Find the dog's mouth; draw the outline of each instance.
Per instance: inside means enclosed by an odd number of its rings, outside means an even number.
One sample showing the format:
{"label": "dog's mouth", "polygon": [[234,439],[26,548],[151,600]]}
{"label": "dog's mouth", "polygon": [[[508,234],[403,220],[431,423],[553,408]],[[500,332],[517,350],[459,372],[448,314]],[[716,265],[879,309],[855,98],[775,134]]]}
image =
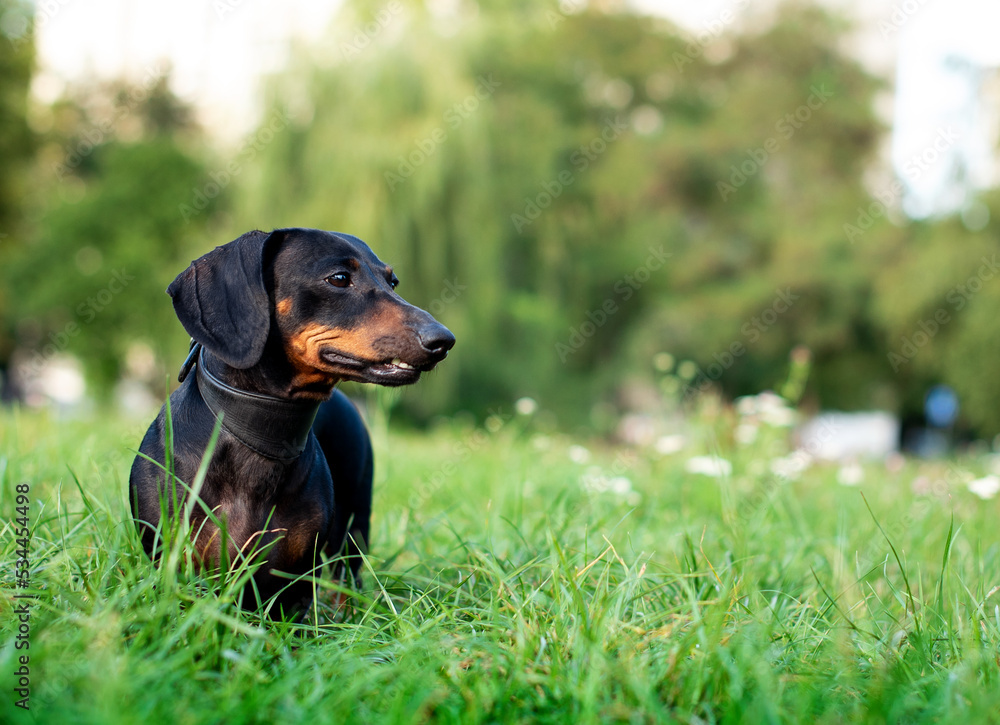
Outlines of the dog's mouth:
{"label": "dog's mouth", "polygon": [[380,361],[369,361],[357,359],[332,350],[325,350],[320,353],[321,360],[339,369],[337,373],[345,378],[359,382],[366,382],[390,386],[406,385],[416,382],[422,373],[430,370],[437,364],[436,360],[426,364],[409,363],[398,357]]}

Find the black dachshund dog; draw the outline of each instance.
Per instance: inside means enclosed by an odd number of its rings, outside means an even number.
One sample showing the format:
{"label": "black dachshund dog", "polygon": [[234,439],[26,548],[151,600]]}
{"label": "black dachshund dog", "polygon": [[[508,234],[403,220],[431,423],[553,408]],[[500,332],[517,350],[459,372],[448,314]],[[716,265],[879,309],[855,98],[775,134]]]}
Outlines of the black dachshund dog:
{"label": "black dachshund dog", "polygon": [[162,549],[161,516],[184,511],[188,493],[165,472],[191,486],[220,416],[221,428],[196,505],[190,507],[190,532],[202,566],[230,566],[247,559],[261,562],[242,597],[242,607],[253,608],[274,596],[279,614],[301,612],[311,604],[313,585],[296,577],[316,574],[322,555],[338,562],[337,577],[349,567],[356,584],[369,533],[373,472],[371,441],[356,407],[334,386],[344,380],[395,386],[411,384],[445,358],[455,342],[454,335],[427,312],[407,303],[395,291],[399,279],[363,241],[348,234],[292,227],[271,232],[252,231],[196,260],[167,288],[178,317],[193,343],[181,373],[181,386],[170,395],[170,432],[166,405],[147,431],[130,473],[131,508],[146,553],[156,561]]}

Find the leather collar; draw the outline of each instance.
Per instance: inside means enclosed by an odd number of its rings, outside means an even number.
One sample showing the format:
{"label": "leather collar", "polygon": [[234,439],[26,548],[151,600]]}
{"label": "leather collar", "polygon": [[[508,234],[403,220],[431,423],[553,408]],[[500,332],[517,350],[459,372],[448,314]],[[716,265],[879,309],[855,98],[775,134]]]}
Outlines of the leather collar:
{"label": "leather collar", "polygon": [[181,380],[194,365],[197,386],[203,400],[216,417],[222,416],[222,426],[247,447],[268,458],[286,462],[296,459],[305,449],[320,402],[291,400],[237,389],[218,379],[206,368],[203,349],[200,344],[194,343],[181,373]]}

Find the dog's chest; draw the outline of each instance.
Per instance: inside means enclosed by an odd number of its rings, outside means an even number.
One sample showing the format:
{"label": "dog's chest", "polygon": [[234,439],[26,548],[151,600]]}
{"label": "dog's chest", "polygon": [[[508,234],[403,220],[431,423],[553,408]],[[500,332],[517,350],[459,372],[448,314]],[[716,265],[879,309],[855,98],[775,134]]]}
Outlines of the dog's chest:
{"label": "dog's chest", "polygon": [[316,556],[325,542],[333,516],[332,483],[326,477],[311,474],[290,492],[282,491],[277,495],[263,499],[248,495],[238,488],[229,488],[226,495],[220,497],[213,508],[216,516],[225,529],[225,536],[212,521],[205,522],[198,536],[197,547],[204,559],[218,562],[225,539],[230,565],[237,565],[242,561],[267,558],[267,567],[291,573],[303,572],[313,566]]}

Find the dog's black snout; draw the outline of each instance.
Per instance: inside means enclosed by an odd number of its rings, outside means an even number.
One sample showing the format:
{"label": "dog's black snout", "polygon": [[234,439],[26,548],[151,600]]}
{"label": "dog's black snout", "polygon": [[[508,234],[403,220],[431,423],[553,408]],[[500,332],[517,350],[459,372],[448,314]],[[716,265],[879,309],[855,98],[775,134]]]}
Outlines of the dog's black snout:
{"label": "dog's black snout", "polygon": [[454,345],[456,341],[455,337],[452,332],[439,323],[435,323],[423,327],[418,330],[418,336],[421,346],[432,355],[443,358]]}

